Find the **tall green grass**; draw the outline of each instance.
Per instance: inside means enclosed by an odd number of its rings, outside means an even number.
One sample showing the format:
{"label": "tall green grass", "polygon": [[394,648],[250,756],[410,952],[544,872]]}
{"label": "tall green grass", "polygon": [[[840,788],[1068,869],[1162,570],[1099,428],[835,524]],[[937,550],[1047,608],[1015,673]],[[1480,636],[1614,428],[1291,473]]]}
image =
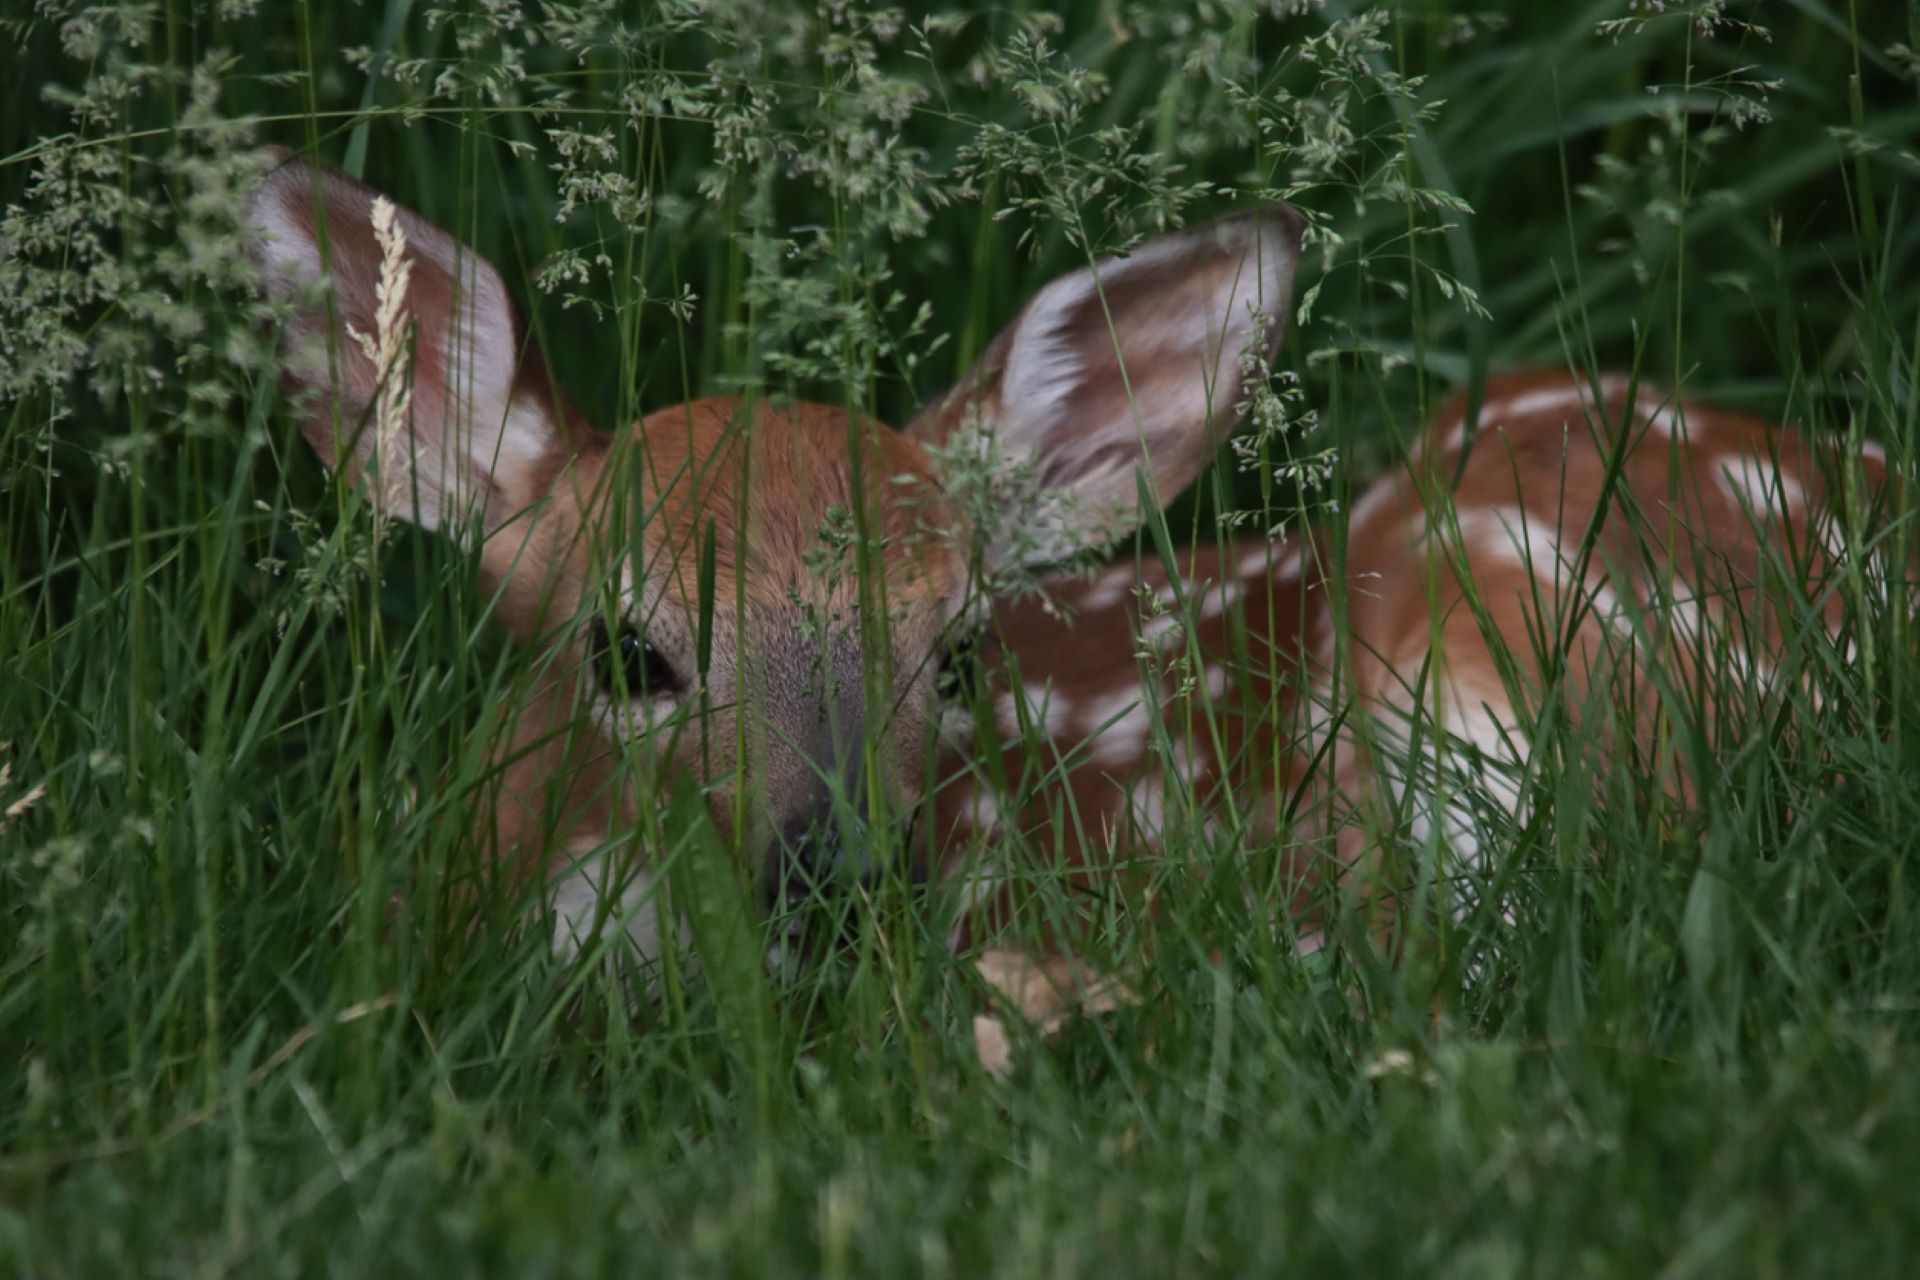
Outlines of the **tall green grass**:
{"label": "tall green grass", "polygon": [[[1014,6],[935,22],[835,5],[436,6],[46,0],[9,18],[0,96],[0,946],[0,1271],[18,1274],[1450,1274],[1889,1275],[1911,1270],[1920,1172],[1919,691],[1910,621],[1862,582],[1840,642],[1807,604],[1767,686],[1708,661],[1713,705],[1673,690],[1671,750],[1700,782],[1697,810],[1676,818],[1654,762],[1607,755],[1594,732],[1544,717],[1523,822],[1483,816],[1493,880],[1521,909],[1476,912],[1405,964],[1386,966],[1358,933],[1303,961],[1273,936],[1262,877],[1292,836],[1179,818],[1154,924],[1035,885],[1042,906],[1085,916],[1097,954],[1131,972],[1143,1002],[1022,1050],[1008,1080],[978,1069],[969,1024],[986,997],[943,947],[947,904],[884,893],[842,959],[785,984],[675,984],[636,1021],[617,968],[558,965],[522,899],[495,893],[469,925],[470,808],[490,766],[472,726],[538,672],[489,625],[470,551],[406,531],[372,546],[363,506],[324,475],[282,412],[269,341],[248,306],[235,222],[252,142],[309,148],[450,228],[502,266],[564,386],[603,427],[700,394],[748,388],[849,404],[897,423],[951,380],[1041,283],[1149,230],[1266,195],[1290,198],[1314,219],[1277,429],[1221,465],[1122,556],[1325,518],[1397,456],[1442,397],[1506,366],[1618,367],[1821,433],[1881,441],[1910,476],[1920,353],[1914,13],[1899,4],[1490,6],[1467,16],[1433,0],[1370,18],[1341,3]],[[1912,547],[1906,482],[1848,536]]]}

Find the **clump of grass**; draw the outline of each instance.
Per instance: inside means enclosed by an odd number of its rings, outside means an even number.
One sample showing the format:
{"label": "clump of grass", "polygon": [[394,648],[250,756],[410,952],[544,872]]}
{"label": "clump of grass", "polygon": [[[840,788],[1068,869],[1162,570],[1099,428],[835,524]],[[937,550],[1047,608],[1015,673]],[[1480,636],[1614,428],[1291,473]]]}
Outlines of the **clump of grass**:
{"label": "clump of grass", "polygon": [[[0,108],[0,836],[0,1269],[35,1275],[129,1273],[1352,1274],[1888,1273],[1915,1247],[1904,1191],[1920,1172],[1914,842],[1920,711],[1910,609],[1867,565],[1911,561],[1919,301],[1912,290],[1916,34],[1896,5],[1769,11],[1727,3],[1366,9],[1278,0],[921,14],[865,4],[347,6],[45,1],[7,20]],[[1481,907],[1401,966],[1384,965],[1358,928],[1304,961],[1271,922],[1275,867],[1325,852],[1173,788],[1151,926],[1120,897],[1091,902],[1032,870],[1035,928],[1071,920],[1140,1000],[1014,1051],[1006,1080],[979,1071],[969,1022],[984,997],[944,946],[952,908],[886,885],[842,957],[785,984],[668,982],[636,1021],[620,965],[555,963],[526,891],[479,881],[470,814],[499,782],[476,722],[526,696],[545,668],[491,629],[469,547],[392,527],[317,466],[282,412],[271,321],[252,298],[239,227],[262,141],[309,149],[391,192],[499,262],[560,380],[602,425],[718,390],[822,399],[897,422],[960,372],[1039,283],[1158,229],[1260,198],[1292,200],[1309,220],[1308,278],[1279,359],[1250,393],[1251,430],[1190,495],[1116,554],[1148,563],[1195,542],[1341,529],[1346,498],[1400,455],[1437,399],[1504,366],[1627,368],[1830,437],[1885,444],[1897,479],[1879,509],[1845,493],[1847,629],[1830,639],[1814,598],[1794,601],[1771,683],[1713,661],[1663,693],[1672,732],[1647,760],[1610,749],[1599,719],[1543,703],[1519,821],[1476,802]],[[366,336],[387,397],[406,395],[398,267],[392,323]],[[1181,673],[1156,750],[1222,709]],[[1699,807],[1677,819],[1662,774],[1679,760],[1698,782]],[[1042,786],[1059,764],[1035,741],[1003,787]],[[667,806],[662,821],[715,870],[699,831]],[[1408,850],[1406,814],[1385,813],[1375,839]],[[738,920],[706,919],[736,959]]]}

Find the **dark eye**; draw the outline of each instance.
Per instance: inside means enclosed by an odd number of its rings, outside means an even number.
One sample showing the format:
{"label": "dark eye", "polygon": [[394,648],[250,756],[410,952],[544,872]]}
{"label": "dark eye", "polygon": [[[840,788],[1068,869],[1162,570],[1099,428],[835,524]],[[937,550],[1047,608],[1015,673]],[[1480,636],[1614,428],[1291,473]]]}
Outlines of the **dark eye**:
{"label": "dark eye", "polygon": [[596,680],[605,691],[616,696],[645,697],[668,695],[677,692],[678,682],[672,667],[661,653],[632,624],[621,625],[617,635],[610,636],[604,621],[597,618],[590,623],[589,650]]}

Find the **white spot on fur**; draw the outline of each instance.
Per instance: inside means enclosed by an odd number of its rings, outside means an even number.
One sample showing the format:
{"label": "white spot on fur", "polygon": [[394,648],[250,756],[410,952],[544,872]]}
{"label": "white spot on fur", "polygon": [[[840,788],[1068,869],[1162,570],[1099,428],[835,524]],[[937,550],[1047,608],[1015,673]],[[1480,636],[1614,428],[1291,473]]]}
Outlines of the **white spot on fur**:
{"label": "white spot on fur", "polygon": [[1166,794],[1163,780],[1156,776],[1149,776],[1141,779],[1128,791],[1127,802],[1129,817],[1138,831],[1150,837],[1158,837],[1164,834],[1166,822]]}
{"label": "white spot on fur", "polygon": [[[1556,409],[1579,410],[1583,419],[1596,412],[1597,407],[1590,397],[1588,384],[1583,380],[1571,380],[1567,382],[1485,402],[1481,406],[1478,420],[1482,431],[1495,429],[1509,422],[1527,418]],[[1601,394],[1604,402],[1624,390],[1625,380],[1616,375],[1609,375],[1601,379]],[[1450,429],[1444,441],[1447,452],[1456,451],[1464,444],[1466,425],[1463,420]]]}
{"label": "white spot on fur", "polygon": [[990,833],[998,828],[1001,818],[1001,808],[998,797],[989,789],[976,785],[969,788],[963,807],[966,822],[972,831],[982,834]]}
{"label": "white spot on fur", "polygon": [[1252,581],[1268,581],[1279,583],[1297,580],[1303,572],[1305,552],[1301,547],[1289,545],[1260,545],[1242,555],[1236,568],[1239,577]]}
{"label": "white spot on fur", "polygon": [[1697,599],[1690,596],[1677,596],[1670,602],[1667,612],[1670,629],[1681,642],[1690,646],[1704,643],[1707,639],[1707,620]]}
{"label": "white spot on fur", "polygon": [[1770,687],[1778,670],[1771,659],[1752,650],[1748,644],[1745,629],[1737,620],[1731,620],[1710,602],[1691,595],[1674,597],[1668,608],[1669,627],[1676,641],[1691,659],[1697,655],[1705,670],[1713,671],[1716,664],[1736,681]]}
{"label": "white spot on fur", "polygon": [[1371,525],[1388,507],[1403,504],[1407,497],[1400,484],[1392,480],[1383,479],[1375,482],[1352,508],[1349,517],[1350,537],[1357,537],[1362,529]]}
{"label": "white spot on fur", "polygon": [[1421,463],[1427,456],[1429,441],[1437,440],[1443,453],[1455,451],[1465,442],[1465,419],[1454,418],[1448,421],[1444,427],[1437,421],[1431,424],[1429,431],[1416,438],[1408,452],[1409,464]]}
{"label": "white spot on fur", "polygon": [[1244,584],[1238,580],[1229,579],[1216,583],[1208,583],[1204,589],[1200,614],[1203,619],[1217,619],[1239,601],[1244,591]]}
{"label": "white spot on fur", "polygon": [[1732,460],[1716,467],[1716,479],[1730,500],[1744,512],[1758,519],[1781,515],[1793,517],[1806,510],[1804,489],[1796,478],[1764,459],[1750,453],[1742,452],[1732,456]]}
{"label": "white spot on fur", "polygon": [[1529,417],[1556,409],[1587,408],[1591,405],[1586,386],[1578,381],[1570,381],[1562,385],[1535,389],[1518,395],[1484,403],[1481,409],[1482,420],[1490,418],[1499,420]]}
{"label": "white spot on fur", "polygon": [[[1170,733],[1165,750],[1166,763],[1164,771],[1169,775],[1184,782],[1190,782],[1192,777],[1193,751],[1190,738],[1183,736],[1174,736]],[[1156,755],[1162,754],[1156,750]]]}
{"label": "white spot on fur", "polygon": [[1636,399],[1635,412],[1647,426],[1649,435],[1659,440],[1670,440],[1686,426],[1684,406],[1677,398],[1670,395],[1662,396],[1643,391]]}
{"label": "white spot on fur", "polygon": [[1098,763],[1110,765],[1135,764],[1144,757],[1147,738],[1151,727],[1150,711],[1137,688],[1129,687],[1105,695],[1089,704],[1084,724],[1085,733],[1090,736],[1091,757]]}
{"label": "white spot on fur", "polygon": [[1081,606],[1089,612],[1111,608],[1119,604],[1129,596],[1136,582],[1135,567],[1130,563],[1119,563],[1109,567],[1096,578],[1081,596]]}
{"label": "white spot on fur", "polygon": [[1145,619],[1141,627],[1141,640],[1159,649],[1169,648],[1185,634],[1182,620],[1177,614],[1167,613]]}
{"label": "white spot on fur", "polygon": [[1336,645],[1334,610],[1330,607],[1320,608],[1315,618],[1309,640],[1310,653],[1319,665],[1327,665],[1332,662]]}
{"label": "white spot on fur", "polygon": [[1534,574],[1551,582],[1557,580],[1561,567],[1572,568],[1563,558],[1557,529],[1531,516],[1522,508],[1510,504],[1481,509],[1469,509],[1456,512],[1462,547],[1470,561],[1481,558],[1530,568]]}
{"label": "white spot on fur", "polygon": [[1556,527],[1515,506],[1504,505],[1486,509],[1472,509],[1456,512],[1462,543],[1470,562],[1497,562],[1528,569],[1548,590],[1547,606],[1552,607],[1577,585],[1591,607],[1590,612],[1607,630],[1631,639],[1632,624],[1612,586],[1596,573],[1595,562],[1589,561],[1586,581],[1575,584],[1576,565],[1572,551],[1563,543]]}
{"label": "white spot on fur", "polygon": [[1003,736],[1017,736],[1020,732],[1020,701],[1024,700],[1027,717],[1038,724],[1049,737],[1057,737],[1063,732],[1073,711],[1068,701],[1056,695],[1049,684],[1029,682],[1017,693],[1011,689],[1001,693],[996,702],[998,724]]}
{"label": "white spot on fur", "polygon": [[996,700],[996,715],[997,725],[1002,735],[1014,735],[1020,733],[1020,712],[1021,700],[1019,695],[1009,690],[999,694]]}

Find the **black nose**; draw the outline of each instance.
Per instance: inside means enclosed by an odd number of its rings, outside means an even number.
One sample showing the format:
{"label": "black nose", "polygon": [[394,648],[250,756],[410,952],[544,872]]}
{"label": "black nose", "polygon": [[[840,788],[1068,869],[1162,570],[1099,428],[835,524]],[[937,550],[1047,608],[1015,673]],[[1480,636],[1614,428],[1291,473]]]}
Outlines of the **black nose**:
{"label": "black nose", "polygon": [[779,882],[786,902],[793,903],[818,891],[838,863],[842,842],[839,826],[830,816],[823,815],[824,820],[808,819],[791,822],[782,831],[776,857],[779,864]]}
{"label": "black nose", "polygon": [[848,844],[870,821],[863,795],[857,804],[850,830],[845,806],[837,807],[824,799],[811,814],[788,821],[780,831],[770,863],[772,897],[777,904],[793,905],[826,892],[842,873],[857,873],[864,869],[852,865]]}

